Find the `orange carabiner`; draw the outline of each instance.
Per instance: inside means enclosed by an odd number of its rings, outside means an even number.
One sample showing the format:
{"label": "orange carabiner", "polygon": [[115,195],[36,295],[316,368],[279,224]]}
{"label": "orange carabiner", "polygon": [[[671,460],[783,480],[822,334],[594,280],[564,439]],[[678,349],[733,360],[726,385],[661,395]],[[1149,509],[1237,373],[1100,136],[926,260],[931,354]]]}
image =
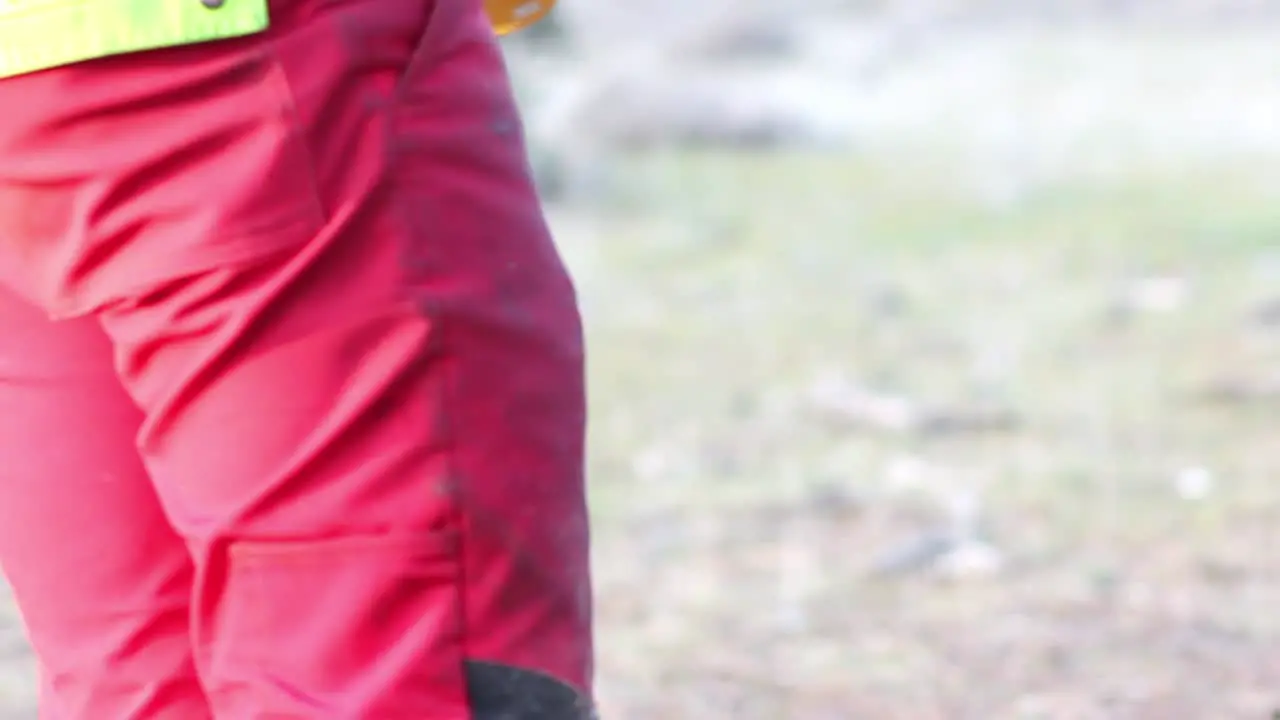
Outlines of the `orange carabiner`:
{"label": "orange carabiner", "polygon": [[484,0],[485,9],[497,34],[506,35],[531,26],[546,17],[555,4],[555,0]]}

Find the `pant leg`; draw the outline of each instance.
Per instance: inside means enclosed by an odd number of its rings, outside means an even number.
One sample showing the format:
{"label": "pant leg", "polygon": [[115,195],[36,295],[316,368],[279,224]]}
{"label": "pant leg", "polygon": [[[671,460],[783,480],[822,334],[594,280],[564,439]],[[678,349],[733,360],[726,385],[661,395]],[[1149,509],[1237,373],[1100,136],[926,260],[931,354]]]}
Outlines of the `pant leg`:
{"label": "pant leg", "polygon": [[112,370],[110,348],[103,332],[91,320],[55,325],[8,293],[0,292],[0,511],[0,561],[16,595],[42,670],[41,716],[53,720],[196,720],[211,717],[194,669],[188,621],[192,568],[185,546],[165,520],[133,443],[141,416],[123,392]]}
{"label": "pant leg", "polygon": [[[23,111],[0,120],[0,212],[0,275],[57,314],[95,314],[114,342],[122,380],[145,413],[141,448],[160,493],[196,556],[195,632],[216,714],[230,718],[272,717],[473,720],[576,720],[590,715],[591,625],[583,471],[584,404],[581,330],[572,288],[547,232],[526,168],[521,130],[502,62],[478,0],[350,0],[322,3],[277,2],[274,31],[263,37],[111,60],[0,85],[0,106],[24,97]],[[25,114],[33,99],[53,103],[61,117]]]}

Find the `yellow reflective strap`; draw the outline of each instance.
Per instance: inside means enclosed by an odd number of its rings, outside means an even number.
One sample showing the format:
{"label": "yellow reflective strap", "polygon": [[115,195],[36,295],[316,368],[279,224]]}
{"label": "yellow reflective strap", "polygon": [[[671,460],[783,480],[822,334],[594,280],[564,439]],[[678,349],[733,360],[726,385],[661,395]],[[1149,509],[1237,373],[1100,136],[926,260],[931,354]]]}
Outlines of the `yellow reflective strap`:
{"label": "yellow reflective strap", "polygon": [[253,34],[265,30],[269,24],[267,0],[0,0],[0,78],[12,76],[77,62],[133,52],[190,44]]}
{"label": "yellow reflective strap", "polygon": [[[82,61],[128,53],[250,35],[265,30],[269,25],[268,0],[0,0],[0,79]],[[496,33],[507,34],[523,29],[545,18],[555,5],[555,0],[483,0]]]}

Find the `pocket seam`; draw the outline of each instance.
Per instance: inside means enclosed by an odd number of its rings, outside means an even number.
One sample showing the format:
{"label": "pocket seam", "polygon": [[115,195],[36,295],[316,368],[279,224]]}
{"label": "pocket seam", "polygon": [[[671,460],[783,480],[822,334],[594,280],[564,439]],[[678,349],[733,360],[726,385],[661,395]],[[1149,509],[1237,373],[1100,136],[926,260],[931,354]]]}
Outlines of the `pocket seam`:
{"label": "pocket seam", "polygon": [[459,532],[451,529],[439,529],[413,533],[403,532],[380,534],[368,533],[304,539],[270,540],[240,540],[231,545],[228,550],[233,564],[242,567],[253,566],[280,561],[303,563],[307,561],[325,562],[315,550],[322,549],[340,552],[366,550],[374,548],[408,551],[407,555],[417,556],[424,559],[456,554],[460,546]]}
{"label": "pocket seam", "polygon": [[278,39],[272,38],[264,42],[264,56],[270,67],[268,74],[273,92],[279,102],[282,121],[288,130],[288,143],[292,150],[297,153],[299,162],[303,164],[308,183],[307,190],[315,224],[313,233],[322,230],[332,218],[329,206],[325,199],[318,176],[315,155],[306,134],[295,92],[284,63],[277,48]]}

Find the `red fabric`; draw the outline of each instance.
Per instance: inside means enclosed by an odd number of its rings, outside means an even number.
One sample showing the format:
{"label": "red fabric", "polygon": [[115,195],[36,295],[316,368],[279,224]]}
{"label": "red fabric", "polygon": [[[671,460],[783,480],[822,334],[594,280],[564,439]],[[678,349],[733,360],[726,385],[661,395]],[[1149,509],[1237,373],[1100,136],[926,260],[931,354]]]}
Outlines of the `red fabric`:
{"label": "red fabric", "polygon": [[261,37],[116,58],[0,81],[0,443],[0,560],[13,585],[44,671],[44,716],[62,719],[343,718],[462,720],[468,717],[463,660],[490,661],[546,674],[591,693],[591,621],[583,476],[584,403],[581,330],[572,287],[546,229],[526,168],[521,131],[502,61],[478,0],[279,0],[272,32]]}

